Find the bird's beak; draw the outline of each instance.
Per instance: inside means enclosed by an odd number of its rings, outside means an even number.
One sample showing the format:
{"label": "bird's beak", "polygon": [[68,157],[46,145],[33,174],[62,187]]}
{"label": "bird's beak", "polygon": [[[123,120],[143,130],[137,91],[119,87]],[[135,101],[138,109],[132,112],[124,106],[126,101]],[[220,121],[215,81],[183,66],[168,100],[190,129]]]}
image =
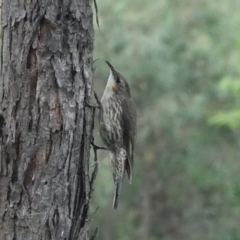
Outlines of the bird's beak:
{"label": "bird's beak", "polygon": [[106,61],[107,65],[108,65],[112,72],[113,73],[117,72],[116,71],[112,65],[111,66],[110,62]]}

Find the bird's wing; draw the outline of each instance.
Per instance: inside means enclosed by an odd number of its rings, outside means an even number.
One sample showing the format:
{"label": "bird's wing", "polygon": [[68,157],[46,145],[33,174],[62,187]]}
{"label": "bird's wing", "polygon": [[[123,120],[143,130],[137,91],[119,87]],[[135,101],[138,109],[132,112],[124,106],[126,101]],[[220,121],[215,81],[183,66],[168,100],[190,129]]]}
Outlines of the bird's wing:
{"label": "bird's wing", "polygon": [[123,124],[123,139],[127,152],[127,156],[126,168],[128,175],[128,177],[131,184],[132,178],[132,173],[134,158],[134,152],[135,138],[136,132],[137,118],[136,109],[134,101],[130,98],[127,98],[123,100],[122,122]]}

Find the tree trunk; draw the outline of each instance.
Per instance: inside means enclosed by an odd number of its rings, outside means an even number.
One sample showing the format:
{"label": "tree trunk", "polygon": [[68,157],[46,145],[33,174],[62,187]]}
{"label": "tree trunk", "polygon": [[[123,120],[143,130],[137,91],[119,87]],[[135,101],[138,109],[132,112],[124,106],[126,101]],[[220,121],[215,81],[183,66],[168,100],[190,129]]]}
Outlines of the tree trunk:
{"label": "tree trunk", "polygon": [[89,171],[89,158],[93,124],[93,109],[86,106],[85,101],[92,93],[92,70],[93,40],[94,36],[92,18],[92,1],[88,0],[3,0],[2,13],[2,32],[3,36],[2,61],[2,78],[0,82],[0,191],[0,240],[67,239],[88,239],[88,220],[87,220],[91,191]]}

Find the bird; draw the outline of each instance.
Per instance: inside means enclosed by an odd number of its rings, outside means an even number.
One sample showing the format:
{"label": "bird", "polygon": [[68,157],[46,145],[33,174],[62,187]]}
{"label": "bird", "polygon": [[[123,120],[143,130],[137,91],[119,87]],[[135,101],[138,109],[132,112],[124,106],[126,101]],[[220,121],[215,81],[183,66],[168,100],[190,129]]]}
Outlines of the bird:
{"label": "bird", "polygon": [[125,78],[114,68],[110,62],[106,61],[106,62],[110,69],[110,74],[101,101],[101,107],[99,119],[99,132],[103,142],[109,152],[112,165],[114,183],[115,185],[115,192],[113,204],[113,209],[117,210],[120,193],[125,173],[126,171],[130,185],[132,182],[134,155],[134,150],[136,134],[137,119],[136,106],[132,98],[129,85]]}

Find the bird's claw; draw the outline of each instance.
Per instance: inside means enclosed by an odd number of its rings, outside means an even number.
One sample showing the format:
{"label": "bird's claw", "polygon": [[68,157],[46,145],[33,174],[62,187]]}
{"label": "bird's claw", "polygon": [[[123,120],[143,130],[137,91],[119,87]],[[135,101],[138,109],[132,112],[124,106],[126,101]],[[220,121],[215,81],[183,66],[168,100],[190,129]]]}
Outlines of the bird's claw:
{"label": "bird's claw", "polygon": [[94,92],[94,96],[97,102],[97,104],[91,103],[89,97],[87,97],[87,100],[86,98],[85,102],[88,107],[98,108],[99,110],[101,107],[101,102],[99,100],[97,95],[95,91]]}

